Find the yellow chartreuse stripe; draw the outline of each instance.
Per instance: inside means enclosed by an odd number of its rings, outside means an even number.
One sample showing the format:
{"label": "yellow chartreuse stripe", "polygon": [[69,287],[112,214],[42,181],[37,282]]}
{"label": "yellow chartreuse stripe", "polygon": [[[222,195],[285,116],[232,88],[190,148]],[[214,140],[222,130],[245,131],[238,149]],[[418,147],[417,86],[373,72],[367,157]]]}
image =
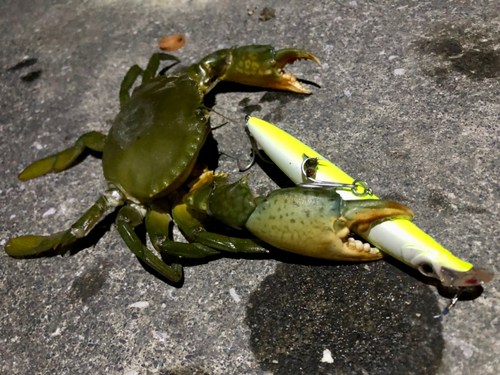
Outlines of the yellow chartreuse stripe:
{"label": "yellow chartreuse stripe", "polygon": [[[406,263],[411,265],[405,257],[405,246],[412,246],[425,249],[430,258],[439,259],[443,266],[462,272],[470,270],[474,265],[457,258],[428,235],[411,222],[407,220],[393,220],[376,225],[367,235],[359,234],[388,254]],[[323,156],[279,128],[262,120],[249,116],[248,125],[251,133],[261,147],[274,162],[295,183],[307,182],[301,172],[301,166],[304,154],[310,157],[324,158]],[[315,179],[348,184],[352,183],[354,179],[330,162],[326,160],[320,161]],[[339,190],[338,192],[345,200],[362,199],[379,199],[374,195],[362,197],[356,196],[347,190]]]}

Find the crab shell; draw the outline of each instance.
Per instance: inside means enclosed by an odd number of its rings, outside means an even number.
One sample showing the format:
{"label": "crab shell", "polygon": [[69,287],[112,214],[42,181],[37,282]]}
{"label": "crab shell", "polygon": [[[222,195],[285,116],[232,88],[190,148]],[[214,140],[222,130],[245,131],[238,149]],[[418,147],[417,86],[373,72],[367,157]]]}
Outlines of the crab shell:
{"label": "crab shell", "polygon": [[210,131],[208,123],[209,115],[207,111],[201,108],[202,97],[197,83],[186,74],[179,77],[158,77],[146,84],[141,86],[134,92],[128,105],[118,114],[106,139],[103,155],[103,169],[106,180],[118,187],[129,199],[144,202],[160,194],[165,195],[177,189],[188,177],[196,161],[201,147],[204,143]]}

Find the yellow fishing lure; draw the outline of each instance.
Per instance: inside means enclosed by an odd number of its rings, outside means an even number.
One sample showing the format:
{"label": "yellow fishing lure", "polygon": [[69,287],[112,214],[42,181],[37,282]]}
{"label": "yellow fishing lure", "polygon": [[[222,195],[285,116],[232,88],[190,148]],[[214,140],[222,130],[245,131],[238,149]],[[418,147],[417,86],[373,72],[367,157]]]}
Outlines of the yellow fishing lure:
{"label": "yellow fishing lure", "polygon": [[[412,267],[417,269],[426,276],[439,279],[444,286],[460,287],[481,285],[490,281],[494,275],[492,271],[475,267],[470,263],[456,257],[410,221],[401,219],[382,222],[374,226],[367,232],[358,234],[384,252]],[[356,181],[315,151],[287,133],[269,123],[254,117],[247,117],[247,125],[249,133],[275,164],[294,182],[298,184],[310,182],[310,178],[304,172],[304,161],[306,157],[317,160],[315,180],[351,185]],[[352,190],[338,189],[338,193],[344,200],[367,199],[379,199],[371,193],[360,197],[356,188]]]}

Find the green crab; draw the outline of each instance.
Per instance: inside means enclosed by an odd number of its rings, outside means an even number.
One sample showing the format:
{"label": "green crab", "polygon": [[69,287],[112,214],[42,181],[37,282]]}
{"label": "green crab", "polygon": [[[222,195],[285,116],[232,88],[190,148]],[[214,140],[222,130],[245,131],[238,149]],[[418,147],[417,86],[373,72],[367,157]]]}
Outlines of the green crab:
{"label": "green crab", "polygon": [[[211,130],[209,123],[210,114],[203,104],[203,95],[221,80],[302,93],[310,93],[292,74],[282,71],[285,65],[299,59],[319,61],[312,53],[298,49],[284,49],[276,51],[270,46],[252,45],[216,51],[190,67],[181,75],[163,76],[156,74],[161,60],[178,60],[173,56],[165,54],[153,54],[145,71],[134,65],[126,74],[120,89],[120,110],[107,136],[98,132],[92,132],[82,135],[71,148],[37,161],[27,167],[18,177],[23,181],[52,172],[60,172],[71,167],[79,155],[87,148],[102,153],[103,171],[109,188],[84,215],[68,229],[49,236],[24,236],[11,239],[4,248],[9,255],[20,258],[32,257],[55,251],[85,236],[109,209],[122,206],[117,215],[116,224],[119,233],[133,253],[158,273],[175,282],[182,279],[182,267],[180,263],[167,264],[143,244],[135,232],[135,228],[144,222],[153,247],[160,253],[179,258],[202,258],[218,254],[222,251],[239,252],[267,252],[253,240],[229,237],[205,230],[202,223],[207,213],[234,227],[240,228],[244,225],[261,239],[285,250],[300,252],[310,256],[349,260],[378,259],[381,253],[346,237],[351,226],[378,222],[384,218],[408,215],[408,210],[402,206],[395,207],[384,201],[370,201],[371,206],[367,207],[365,202],[342,202],[334,191],[294,190],[294,194],[302,197],[302,206],[297,204],[298,200],[282,198],[291,191],[285,189],[272,194],[264,200],[254,199],[246,184],[246,179],[236,185],[222,185],[226,176],[207,173],[193,177],[193,169],[202,146]],[[293,225],[277,226],[275,215],[265,217],[264,212],[272,207],[289,211],[287,215],[297,216]],[[168,239],[172,213],[175,221],[188,237],[196,242],[180,243]],[[185,183],[199,178],[188,195],[183,198],[182,187]],[[291,241],[277,241],[273,238],[286,236],[284,231],[291,235]],[[319,215],[317,220],[305,221],[313,210]],[[141,74],[143,83],[128,93]],[[321,244],[307,244],[309,237],[316,238]],[[332,205],[327,212],[321,213],[326,203]],[[331,241],[329,253],[323,244]],[[234,213],[237,217],[237,221],[227,219]],[[276,228],[276,232],[267,232],[267,227]],[[242,214],[234,207],[245,207]],[[323,250],[310,247],[323,246]]]}

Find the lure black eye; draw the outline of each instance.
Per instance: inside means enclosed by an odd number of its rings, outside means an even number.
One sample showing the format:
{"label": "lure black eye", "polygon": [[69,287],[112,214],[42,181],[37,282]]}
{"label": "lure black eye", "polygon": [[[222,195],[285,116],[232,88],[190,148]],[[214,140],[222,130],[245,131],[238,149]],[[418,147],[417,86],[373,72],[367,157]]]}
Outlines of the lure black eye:
{"label": "lure black eye", "polygon": [[427,276],[432,276],[434,275],[434,271],[433,267],[429,264],[423,263],[425,264],[421,264],[419,267],[420,272]]}

